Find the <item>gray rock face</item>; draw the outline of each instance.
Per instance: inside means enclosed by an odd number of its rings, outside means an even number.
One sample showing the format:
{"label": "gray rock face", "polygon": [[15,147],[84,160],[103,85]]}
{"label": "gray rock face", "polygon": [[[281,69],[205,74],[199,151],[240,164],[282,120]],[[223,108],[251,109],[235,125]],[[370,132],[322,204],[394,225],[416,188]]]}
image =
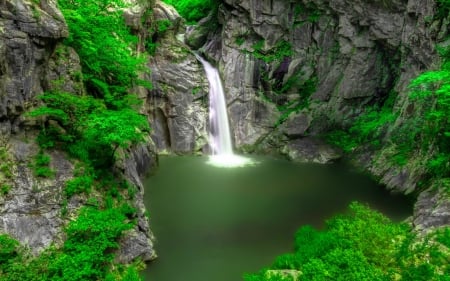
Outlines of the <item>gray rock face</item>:
{"label": "gray rock face", "polygon": [[[285,106],[306,94],[302,84],[317,78],[317,84],[310,97],[302,97],[310,100],[309,111],[310,132],[316,135],[334,125],[346,126],[363,110],[365,105],[383,99],[393,87],[402,94],[411,78],[418,74],[419,70],[431,66],[436,57],[433,44],[438,32],[429,28],[425,20],[433,14],[433,2],[418,5],[415,1],[370,2],[341,0],[329,2],[317,1],[298,1],[294,3],[278,0],[268,2],[252,0],[239,1],[225,0],[219,11],[219,19],[222,27],[215,38],[221,42],[206,42],[203,47],[208,56],[217,60],[224,77],[231,122],[235,127],[233,131],[236,145],[253,144],[273,131],[273,126],[283,112],[274,111],[263,118],[267,124],[260,124],[251,118],[259,108],[253,106],[254,101],[263,96],[279,106]],[[318,127],[314,119],[328,120],[329,125]],[[283,44],[291,47],[289,52],[281,52]],[[400,69],[399,65],[409,65],[404,69]],[[242,116],[242,112],[247,112],[246,116]]]}
{"label": "gray rock face", "polygon": [[116,257],[116,261],[122,263],[129,263],[139,258],[143,261],[149,261],[155,259],[157,255],[153,247],[153,243],[155,239],[149,225],[149,221],[146,215],[146,209],[144,203],[144,187],[141,180],[149,170],[157,165],[157,156],[155,153],[156,150],[149,136],[146,143],[134,146],[129,151],[124,152],[126,156],[116,163],[116,168],[120,170],[130,182],[139,189],[132,200],[132,203],[137,211],[137,226],[133,229],[127,232],[120,240],[120,246]]}
{"label": "gray rock face", "polygon": [[[403,119],[411,117],[411,106],[418,115],[422,111],[408,100],[408,85],[410,80],[426,69],[430,69],[438,60],[434,45],[445,40],[449,32],[446,21],[432,20],[436,1],[400,0],[384,1],[342,0],[330,1],[308,0],[294,1],[223,0],[218,16],[221,27],[213,34],[209,34],[207,42],[202,47],[207,57],[216,61],[224,78],[234,141],[237,147],[246,150],[250,145],[254,149],[280,151],[299,161],[316,161],[320,158],[322,146],[310,141],[333,128],[346,128],[364,111],[367,105],[383,102],[392,90],[398,93],[395,109],[400,116],[389,130],[401,125]],[[364,158],[361,164],[395,192],[409,193],[414,192],[425,171],[420,163],[408,163],[403,167],[397,167],[393,161],[386,161],[392,154],[393,147],[384,147],[380,157],[376,157],[372,154]],[[434,191],[430,191],[426,198],[438,196]],[[330,153],[332,159],[339,154]],[[440,217],[439,222],[446,221]]]}
{"label": "gray rock face", "polygon": [[71,47],[67,47],[60,43],[57,43],[54,53],[50,56],[46,72],[44,89],[52,91],[72,93],[78,95],[84,94],[83,77],[79,56]]}
{"label": "gray rock face", "polygon": [[[416,229],[421,230],[426,230],[441,226],[446,226],[450,225],[450,201],[444,187],[444,182],[436,182],[434,186],[420,194],[414,207],[415,212],[413,219],[413,223]],[[448,189],[448,182],[447,187]]]}
{"label": "gray rock face", "polygon": [[47,68],[50,55],[58,40],[67,36],[68,32],[65,22],[60,12],[56,7],[56,1],[40,1],[40,6],[32,1],[12,1],[8,0],[0,2],[0,119],[0,123],[10,123],[1,127],[8,127],[13,131],[17,131],[18,116],[25,110],[29,108],[35,95],[43,92],[45,81],[45,72]]}
{"label": "gray rock face", "polygon": [[214,21],[215,19],[213,13],[211,13],[206,17],[199,21],[197,25],[188,26],[186,31],[185,40],[186,44],[192,48],[193,50],[197,50],[205,44],[209,33],[214,29],[215,25]]}
{"label": "gray rock face", "polygon": [[[38,148],[35,144],[25,143],[18,138],[14,138],[9,140],[9,146],[8,153],[12,160],[10,168],[13,175],[12,186],[11,191],[6,195],[0,197],[0,233],[8,233],[23,244],[28,246],[35,255],[53,242],[57,242],[58,238],[65,223],[61,216],[63,189],[65,182],[72,177],[73,166],[65,157],[62,153],[56,151],[51,154],[51,160],[50,167],[55,173],[55,177],[50,179],[37,178],[29,166],[30,158],[34,157],[38,152]],[[74,205],[68,205],[69,209],[77,207]]]}
{"label": "gray rock face", "polygon": [[207,122],[208,118],[207,103],[208,84],[203,68],[187,46],[177,39],[185,31],[182,19],[172,7],[157,1],[154,11],[155,20],[171,20],[172,26],[164,34],[160,34],[157,42],[158,46],[154,57],[150,59],[149,66],[152,72],[151,80],[154,87],[147,99],[148,115],[153,129],[153,138],[159,152],[189,153],[202,151],[207,143]]}

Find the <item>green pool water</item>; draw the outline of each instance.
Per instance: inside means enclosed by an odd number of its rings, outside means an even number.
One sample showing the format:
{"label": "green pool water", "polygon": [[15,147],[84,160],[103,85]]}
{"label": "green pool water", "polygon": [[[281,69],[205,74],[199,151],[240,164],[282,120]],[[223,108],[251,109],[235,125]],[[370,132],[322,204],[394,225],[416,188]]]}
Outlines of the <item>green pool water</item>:
{"label": "green pool water", "polygon": [[309,224],[320,228],[326,219],[339,212],[343,212],[352,201],[364,202],[398,222],[412,214],[412,206],[411,201],[402,196],[393,196],[369,178],[354,171],[344,164],[322,165],[303,165],[276,158],[252,156],[258,164],[237,168],[218,168],[207,164],[208,157],[185,156],[183,157],[161,157],[159,167],[145,180],[145,201],[150,214],[151,227],[157,239],[155,247],[159,257],[148,265],[143,274],[145,281],[235,281],[242,280],[243,273],[256,271],[271,264],[276,255],[291,251],[294,234],[300,226]]}

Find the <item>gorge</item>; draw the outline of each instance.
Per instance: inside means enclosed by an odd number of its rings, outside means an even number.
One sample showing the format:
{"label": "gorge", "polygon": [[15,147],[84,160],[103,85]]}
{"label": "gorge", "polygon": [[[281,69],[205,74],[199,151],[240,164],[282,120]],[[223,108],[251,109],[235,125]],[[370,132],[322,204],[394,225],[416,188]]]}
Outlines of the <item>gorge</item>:
{"label": "gorge", "polygon": [[[382,220],[386,227],[375,237],[404,237],[384,246],[390,253],[374,253],[355,240],[341,240],[361,248],[356,252],[336,252],[338,248],[321,249],[327,254],[307,260],[308,254],[296,246],[295,254],[283,255],[273,267],[248,279],[292,278],[296,280],[327,280],[317,268],[326,264],[332,274],[333,257],[347,257],[391,270],[398,280],[436,280],[442,280],[448,272],[448,249],[450,216],[449,77],[449,2],[445,0],[328,1],[312,0],[240,0],[190,1],[118,0],[96,1],[4,0],[0,5],[0,280],[138,280],[143,263],[156,258],[151,222],[159,220],[144,206],[144,195],[150,187],[143,187],[144,174],[154,172],[161,156],[161,164],[174,162],[183,166],[183,159],[209,153],[209,85],[202,66],[191,51],[196,51],[218,69],[223,80],[230,123],[231,138],[238,153],[245,154],[285,156],[294,167],[308,163],[335,165],[344,159],[394,193],[407,194],[415,199],[412,215],[406,222],[414,235],[436,235],[435,242],[422,248],[437,250],[431,255],[407,243],[409,236],[395,225]],[[322,233],[302,228],[296,242],[308,231],[309,237],[336,242],[339,222],[332,219]],[[353,205],[355,217],[344,224],[356,233],[354,222],[364,217],[378,227],[378,218]],[[393,262],[390,258],[402,242],[408,258]],[[377,277],[388,273],[377,270],[369,273]],[[176,161],[166,155],[186,155]],[[199,174],[209,169],[197,163]],[[323,221],[335,212],[322,215]],[[275,167],[286,165],[277,161]],[[279,254],[287,248],[272,253]]]}

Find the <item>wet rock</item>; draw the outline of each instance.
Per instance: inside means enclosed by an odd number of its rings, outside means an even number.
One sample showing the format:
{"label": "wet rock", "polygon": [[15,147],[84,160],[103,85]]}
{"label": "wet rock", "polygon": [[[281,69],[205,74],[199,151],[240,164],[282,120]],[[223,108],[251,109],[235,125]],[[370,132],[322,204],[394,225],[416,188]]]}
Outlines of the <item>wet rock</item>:
{"label": "wet rock", "polygon": [[338,150],[327,144],[319,139],[308,137],[294,140],[288,142],[286,146],[282,148],[281,152],[287,156],[291,160],[302,163],[314,163],[327,164],[333,162],[342,157],[342,153]]}

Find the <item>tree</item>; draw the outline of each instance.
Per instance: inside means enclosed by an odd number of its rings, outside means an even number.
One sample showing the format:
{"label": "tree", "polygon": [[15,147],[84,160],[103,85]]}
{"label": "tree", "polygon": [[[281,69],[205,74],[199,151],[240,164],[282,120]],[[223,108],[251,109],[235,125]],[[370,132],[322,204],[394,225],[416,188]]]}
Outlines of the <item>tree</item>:
{"label": "tree", "polygon": [[83,131],[83,136],[88,143],[94,145],[94,147],[101,147],[110,148],[110,157],[113,158],[116,151],[119,147],[124,148],[143,140],[145,133],[150,130],[148,123],[144,116],[141,115],[131,109],[123,109],[118,111],[110,110],[106,110],[98,112],[94,112],[87,117],[86,125]]}
{"label": "tree", "polygon": [[123,8],[127,7],[124,0],[59,0],[59,5],[68,24],[70,36],[64,42],[74,48],[79,55],[83,70],[83,74],[88,92],[96,97],[105,99],[108,108],[119,108],[123,105],[119,102],[134,83],[145,84],[138,77],[138,71],[144,71],[145,58],[137,56],[134,51],[138,40],[136,36],[132,35],[124,20],[122,14]]}

